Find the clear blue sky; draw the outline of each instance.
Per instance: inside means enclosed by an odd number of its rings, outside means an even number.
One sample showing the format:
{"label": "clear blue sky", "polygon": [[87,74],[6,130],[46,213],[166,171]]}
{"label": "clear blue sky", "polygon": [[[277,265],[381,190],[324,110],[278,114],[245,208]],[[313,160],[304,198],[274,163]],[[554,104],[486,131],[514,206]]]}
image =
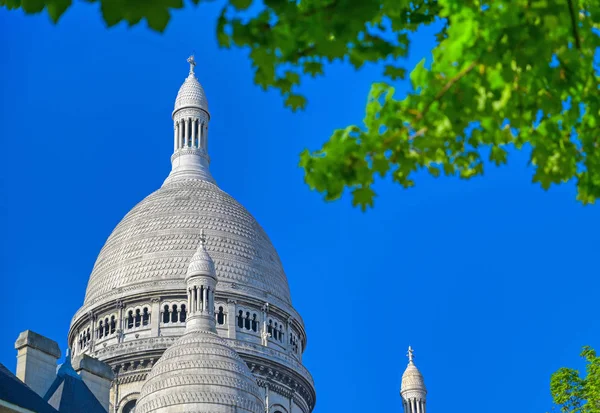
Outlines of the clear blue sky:
{"label": "clear blue sky", "polygon": [[[152,34],[145,27],[105,29],[96,6],[78,2],[55,28],[45,14],[29,17],[0,9],[0,191],[0,299],[3,311],[0,333],[0,361],[14,370],[16,362],[13,344],[19,332],[28,328],[58,340],[64,352],[70,319],[82,303],[87,280],[99,250],[116,224],[136,203],[161,185],[169,170],[172,145],[171,113],[177,90],[187,74],[187,55],[196,50],[197,72],[211,104],[211,168],[220,186],[247,207],[269,234],[282,259],[290,283],[294,305],[304,317],[309,339],[304,361],[314,376],[318,395],[316,413],[402,411],[398,392],[407,346],[412,345],[429,390],[429,411],[466,413],[547,412],[551,406],[548,383],[551,373],[561,366],[583,367],[578,356],[582,345],[600,346],[598,244],[600,209],[576,204],[573,184],[545,192],[532,184],[526,153],[514,157],[509,168],[489,168],[484,178],[468,181],[420,176],[415,189],[404,190],[386,180],[378,182],[376,208],[365,213],[351,207],[348,198],[329,204],[305,186],[297,155],[305,148],[318,149],[334,129],[361,122],[370,82],[381,80],[381,68],[372,66],[357,72],[342,63],[329,67],[324,78],[306,80],[302,89],[310,101],[306,111],[295,114],[284,108],[280,97],[255,86],[246,50],[218,50],[214,33],[218,4],[176,12],[165,35]],[[434,42],[430,34],[421,33],[414,39],[409,64],[427,55]],[[401,94],[409,83],[399,84]]]}

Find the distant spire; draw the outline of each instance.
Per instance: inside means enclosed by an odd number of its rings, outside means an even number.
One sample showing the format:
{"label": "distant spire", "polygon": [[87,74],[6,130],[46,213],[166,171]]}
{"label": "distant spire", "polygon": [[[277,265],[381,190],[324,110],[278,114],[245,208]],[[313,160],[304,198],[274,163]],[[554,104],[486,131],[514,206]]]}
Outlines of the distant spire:
{"label": "distant spire", "polygon": [[414,349],[409,345],[407,355],[409,362],[402,376],[401,389],[400,393],[402,398],[404,410],[405,413],[426,413],[426,398],[427,392],[422,374],[420,372],[414,363]]}
{"label": "distant spire", "polygon": [[206,237],[204,229],[201,229],[200,240],[200,246],[204,247],[206,242]]}
{"label": "distant spire", "polygon": [[187,61],[190,65],[190,68],[189,75],[193,75],[195,74],[194,69],[196,65],[196,62],[194,58],[194,57],[193,53],[187,60]]}
{"label": "distant spire", "polygon": [[408,348],[407,356],[409,360],[409,364],[414,364],[414,351],[410,345]]}

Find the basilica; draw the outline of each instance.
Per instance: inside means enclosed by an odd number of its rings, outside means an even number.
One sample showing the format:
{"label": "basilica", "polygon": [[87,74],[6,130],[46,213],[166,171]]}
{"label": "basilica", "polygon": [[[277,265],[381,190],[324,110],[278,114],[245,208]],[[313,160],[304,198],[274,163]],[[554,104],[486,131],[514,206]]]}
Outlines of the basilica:
{"label": "basilica", "polygon": [[[303,320],[292,304],[288,282],[278,255],[263,229],[241,204],[219,188],[210,172],[209,141],[210,110],[205,93],[194,72],[195,62],[193,56],[188,59],[189,73],[178,92],[173,111],[173,140],[172,169],[160,188],[138,203],[115,228],[100,251],[90,276],[82,306],[73,316],[68,335],[68,352],[65,362],[57,369],[56,364],[61,355],[58,343],[26,329],[16,341],[17,359],[16,377],[0,364],[0,412],[4,406],[10,411],[144,413],[158,412],[201,413],[311,413],[317,403],[315,385],[302,360],[308,340]],[[408,348],[409,363],[403,375],[400,392],[405,413],[426,413],[426,390],[423,377],[414,363],[413,350]]]}

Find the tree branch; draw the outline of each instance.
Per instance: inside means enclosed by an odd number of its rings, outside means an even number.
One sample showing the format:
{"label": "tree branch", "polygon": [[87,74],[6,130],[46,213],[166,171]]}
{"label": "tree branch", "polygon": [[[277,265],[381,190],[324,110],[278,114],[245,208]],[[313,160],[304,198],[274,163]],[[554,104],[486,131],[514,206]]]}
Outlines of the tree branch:
{"label": "tree branch", "polygon": [[445,86],[437,93],[433,100],[432,100],[427,104],[422,112],[417,116],[417,120],[421,119],[426,115],[433,103],[440,100],[447,92],[452,86],[466,75],[477,65],[477,59],[468,66],[461,71],[447,82]]}
{"label": "tree branch", "polygon": [[577,27],[577,23],[574,6],[573,4],[573,0],[567,0],[569,7],[570,14],[572,27],[573,35],[575,39],[575,44],[577,49],[581,51],[581,45]]}

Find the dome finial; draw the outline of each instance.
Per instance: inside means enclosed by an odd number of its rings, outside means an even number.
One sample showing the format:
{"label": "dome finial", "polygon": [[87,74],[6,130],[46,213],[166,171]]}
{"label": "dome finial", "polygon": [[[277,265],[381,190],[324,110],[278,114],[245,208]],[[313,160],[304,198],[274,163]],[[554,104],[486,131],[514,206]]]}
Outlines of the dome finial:
{"label": "dome finial", "polygon": [[189,57],[188,57],[187,61],[190,65],[190,68],[189,75],[193,76],[195,74],[194,69],[196,65],[196,62],[194,58],[194,54],[193,54]]}
{"label": "dome finial", "polygon": [[409,345],[408,349],[407,356],[409,360],[409,364],[414,364],[414,351],[410,345]]}

